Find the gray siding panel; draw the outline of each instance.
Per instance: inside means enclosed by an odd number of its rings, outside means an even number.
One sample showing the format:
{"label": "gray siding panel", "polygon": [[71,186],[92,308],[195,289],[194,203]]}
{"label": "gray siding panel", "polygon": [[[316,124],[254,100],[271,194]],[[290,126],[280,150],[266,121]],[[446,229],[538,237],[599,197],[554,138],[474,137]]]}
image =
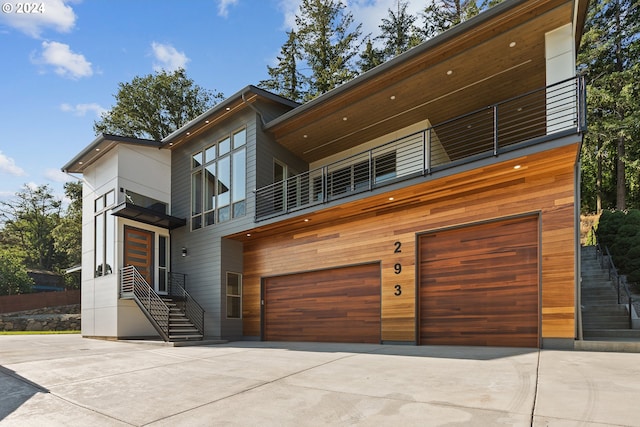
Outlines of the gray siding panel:
{"label": "gray siding panel", "polygon": [[[205,309],[205,335],[210,338],[237,339],[243,336],[241,319],[226,319],[226,271],[242,273],[243,246],[240,242],[224,239],[224,236],[238,233],[254,227],[255,203],[254,190],[273,181],[273,159],[276,158],[300,172],[306,170],[307,164],[294,156],[276,143],[270,135],[262,131],[262,119],[272,119],[286,111],[283,107],[262,102],[258,109],[262,117],[251,108],[247,108],[192,140],[172,149],[172,186],[171,207],[172,215],[187,219],[187,225],[171,232],[172,272],[187,274],[187,290]],[[191,190],[191,163],[192,155],[210,146],[243,126],[247,129],[247,161],[246,216],[190,232]],[[187,249],[187,257],[180,256],[182,247]]]}

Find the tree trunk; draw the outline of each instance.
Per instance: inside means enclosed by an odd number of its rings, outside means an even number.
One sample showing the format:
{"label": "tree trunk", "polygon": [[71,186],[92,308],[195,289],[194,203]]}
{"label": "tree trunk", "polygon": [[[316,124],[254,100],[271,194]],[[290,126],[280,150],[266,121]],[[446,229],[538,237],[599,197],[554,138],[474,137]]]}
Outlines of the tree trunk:
{"label": "tree trunk", "polygon": [[626,210],[626,190],[625,167],[625,162],[624,158],[625,154],[625,150],[624,137],[619,135],[617,142],[616,181],[616,208],[619,210]]}
{"label": "tree trunk", "polygon": [[599,214],[602,212],[602,196],[603,192],[602,187],[602,165],[601,146],[601,142],[598,136],[597,141],[596,168],[596,213]]}

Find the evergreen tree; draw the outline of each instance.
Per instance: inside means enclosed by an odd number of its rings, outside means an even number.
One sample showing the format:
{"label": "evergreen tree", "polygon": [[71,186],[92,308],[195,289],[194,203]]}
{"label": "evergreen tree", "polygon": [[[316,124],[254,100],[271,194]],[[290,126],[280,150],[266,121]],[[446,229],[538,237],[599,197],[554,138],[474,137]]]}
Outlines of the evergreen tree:
{"label": "evergreen tree", "polygon": [[361,73],[363,73],[385,62],[384,53],[380,50],[375,48],[370,38],[367,38],[365,50],[360,54],[360,58],[357,62],[357,65]]}
{"label": "evergreen tree", "polygon": [[417,18],[407,12],[408,2],[398,0],[396,11],[388,8],[388,17],[382,19],[382,23],[379,26],[381,33],[376,39],[382,40],[384,44],[383,53],[385,60],[392,58],[418,45],[423,41],[419,31],[414,24]]}
{"label": "evergreen tree", "polygon": [[345,11],[346,7],[341,0],[302,0],[299,11],[295,18],[300,49],[303,54],[303,60],[309,68],[307,79],[308,87],[304,96],[304,100],[310,100],[354,78],[357,73],[352,63],[358,54],[361,34],[361,24],[356,25],[355,29],[351,30],[354,22],[353,14]]}
{"label": "evergreen tree", "polygon": [[302,101],[302,95],[305,91],[303,85],[306,81],[304,76],[298,70],[298,63],[302,57],[297,37],[295,31],[289,31],[287,34],[287,41],[281,48],[280,54],[277,58],[279,62],[276,67],[267,66],[270,79],[260,81],[259,86],[287,98],[298,102]]}
{"label": "evergreen tree", "polygon": [[628,192],[631,196],[630,201],[637,206],[640,199],[640,124],[640,19],[640,6],[636,0],[602,0],[591,3],[578,61],[586,66],[589,128],[583,147],[583,198],[590,203],[582,208],[591,211],[614,207],[625,210],[628,206]]}
{"label": "evergreen tree", "polygon": [[[452,27],[473,17],[480,13],[480,9],[477,4],[476,0],[431,0],[431,3],[424,9],[423,16],[425,25],[423,30],[424,34],[427,39],[431,38],[447,30]],[[497,3],[494,1],[486,3]]]}

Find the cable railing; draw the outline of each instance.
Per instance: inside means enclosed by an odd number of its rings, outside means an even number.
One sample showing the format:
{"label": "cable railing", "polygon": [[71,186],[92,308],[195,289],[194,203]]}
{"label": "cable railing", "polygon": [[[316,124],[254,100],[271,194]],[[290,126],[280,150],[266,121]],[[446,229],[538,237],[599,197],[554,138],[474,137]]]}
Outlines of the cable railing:
{"label": "cable railing", "polygon": [[186,316],[189,320],[198,330],[200,334],[204,336],[204,310],[186,290],[186,275],[178,273],[169,273],[169,294],[177,305],[182,308]]}
{"label": "cable railing", "polygon": [[625,295],[627,300],[628,310],[629,329],[633,329],[633,298],[625,276],[620,274],[615,266],[613,259],[607,246],[603,246],[597,237],[596,230],[592,226],[592,233],[596,238],[596,256],[599,261],[602,268],[606,268],[608,270],[609,278],[615,285],[617,293],[617,303],[622,305]]}
{"label": "cable railing", "polygon": [[586,125],[584,77],[576,77],[509,99],[455,118],[321,167],[263,187],[255,191],[256,208],[255,219],[259,221],[367,191],[397,182],[443,170],[482,158],[499,155],[522,146],[543,142],[552,134],[584,132]]}
{"label": "cable railing", "polygon": [[126,298],[133,299],[144,309],[143,311],[147,316],[155,328],[165,341],[169,341],[169,317],[170,309],[154,290],[150,287],[146,280],[138,271],[135,267],[130,265],[121,269],[120,276],[120,298]]}

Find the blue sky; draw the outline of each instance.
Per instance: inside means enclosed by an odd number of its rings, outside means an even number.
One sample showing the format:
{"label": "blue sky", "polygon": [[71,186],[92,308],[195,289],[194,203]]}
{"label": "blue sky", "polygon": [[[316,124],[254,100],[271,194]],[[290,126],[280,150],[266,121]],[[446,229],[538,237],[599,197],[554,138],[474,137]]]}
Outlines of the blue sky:
{"label": "blue sky", "polygon": [[[118,83],[131,81],[134,76],[150,74],[158,69],[172,70],[182,66],[198,85],[230,96],[248,84],[256,84],[267,77],[267,65],[273,65],[298,10],[299,0],[45,0],[35,3],[39,8],[31,13],[18,13],[19,0],[0,0],[0,60],[2,64],[0,77],[0,200],[10,199],[25,185],[50,185],[58,198],[63,196],[62,183],[72,179],[60,171],[61,167],[95,138],[93,124],[101,112],[112,108]],[[396,0],[345,0],[356,21],[363,23],[363,33],[378,34],[378,26],[389,8],[395,8]],[[427,2],[414,0],[409,8],[413,14]]]}

